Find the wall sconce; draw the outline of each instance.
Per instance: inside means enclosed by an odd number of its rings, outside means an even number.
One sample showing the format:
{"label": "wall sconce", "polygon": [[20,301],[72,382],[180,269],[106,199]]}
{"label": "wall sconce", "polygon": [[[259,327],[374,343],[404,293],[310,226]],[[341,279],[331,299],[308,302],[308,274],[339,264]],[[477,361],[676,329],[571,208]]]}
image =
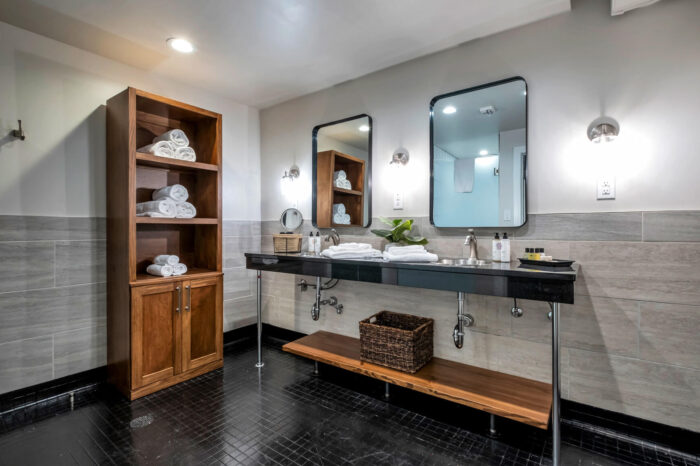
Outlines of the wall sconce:
{"label": "wall sconce", "polygon": [[608,142],[612,142],[619,135],[619,125],[616,120],[608,117],[602,117],[595,120],[589,125],[587,133],[589,140],[595,143]]}
{"label": "wall sconce", "polygon": [[284,174],[281,179],[281,187],[282,193],[288,200],[294,204],[296,204],[298,195],[298,190],[295,181],[299,178],[300,172],[298,166],[292,165],[289,170],[285,170]]}
{"label": "wall sconce", "polygon": [[408,151],[406,149],[400,148],[395,151],[390,162],[390,166],[396,164],[396,166],[402,165],[406,165],[410,158]]}

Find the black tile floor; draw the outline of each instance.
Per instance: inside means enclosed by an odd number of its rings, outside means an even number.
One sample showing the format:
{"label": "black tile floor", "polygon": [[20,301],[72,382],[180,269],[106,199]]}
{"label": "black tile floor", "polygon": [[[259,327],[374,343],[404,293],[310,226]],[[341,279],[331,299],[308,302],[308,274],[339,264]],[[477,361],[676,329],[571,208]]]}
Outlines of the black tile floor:
{"label": "black tile floor", "polygon": [[[551,444],[548,433],[503,420],[498,422],[502,436],[494,440],[485,435],[488,418],[482,413],[394,387],[390,404],[382,400],[382,383],[324,366],[320,377],[312,376],[313,363],[282,352],[277,344],[265,344],[265,366],[260,372],[254,367],[255,349],[252,341],[226,346],[224,368],[130,403],[106,387],[86,390],[75,395],[72,411],[66,397],[3,415],[0,427],[0,465],[127,464],[403,465],[551,465]],[[598,435],[565,424],[562,465],[699,465],[698,458],[674,453],[659,447],[627,442],[619,438]]]}

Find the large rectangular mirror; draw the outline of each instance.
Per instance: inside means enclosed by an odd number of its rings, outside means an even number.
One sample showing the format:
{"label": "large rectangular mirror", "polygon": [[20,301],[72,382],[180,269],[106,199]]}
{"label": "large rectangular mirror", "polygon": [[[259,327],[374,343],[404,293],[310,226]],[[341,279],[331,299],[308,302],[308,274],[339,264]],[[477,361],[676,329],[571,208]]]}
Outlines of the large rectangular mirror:
{"label": "large rectangular mirror", "polygon": [[518,77],[438,96],[431,100],[431,222],[438,227],[515,227],[523,225],[526,220],[527,101],[527,87],[524,79]]}
{"label": "large rectangular mirror", "polygon": [[371,221],[371,164],[372,142],[372,119],[364,114],[316,126],[312,132],[313,160],[313,223],[317,228],[359,227],[368,227]]}

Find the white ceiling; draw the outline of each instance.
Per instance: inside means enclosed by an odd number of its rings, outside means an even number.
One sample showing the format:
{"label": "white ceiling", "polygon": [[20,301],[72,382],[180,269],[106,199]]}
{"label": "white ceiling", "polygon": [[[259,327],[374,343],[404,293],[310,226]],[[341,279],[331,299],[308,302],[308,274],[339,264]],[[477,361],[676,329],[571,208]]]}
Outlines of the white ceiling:
{"label": "white ceiling", "polygon": [[[105,56],[228,96],[248,105],[264,107],[349,80],[386,67],[471,40],[570,10],[570,0],[201,0],[0,0],[0,20]],[[172,36],[184,36],[194,42],[198,52],[182,56],[165,48],[165,40]]]}

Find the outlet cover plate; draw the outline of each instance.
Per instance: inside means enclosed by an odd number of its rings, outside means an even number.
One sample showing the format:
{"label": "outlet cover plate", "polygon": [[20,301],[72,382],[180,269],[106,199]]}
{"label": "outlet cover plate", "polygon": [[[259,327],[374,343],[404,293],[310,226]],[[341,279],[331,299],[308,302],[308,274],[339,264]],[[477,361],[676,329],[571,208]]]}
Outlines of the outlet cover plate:
{"label": "outlet cover plate", "polygon": [[393,194],[393,209],[396,210],[402,210],[403,208],[403,194],[398,192]]}
{"label": "outlet cover plate", "polygon": [[616,195],[615,184],[615,177],[602,177],[598,179],[597,186],[597,200],[610,200],[615,199]]}

